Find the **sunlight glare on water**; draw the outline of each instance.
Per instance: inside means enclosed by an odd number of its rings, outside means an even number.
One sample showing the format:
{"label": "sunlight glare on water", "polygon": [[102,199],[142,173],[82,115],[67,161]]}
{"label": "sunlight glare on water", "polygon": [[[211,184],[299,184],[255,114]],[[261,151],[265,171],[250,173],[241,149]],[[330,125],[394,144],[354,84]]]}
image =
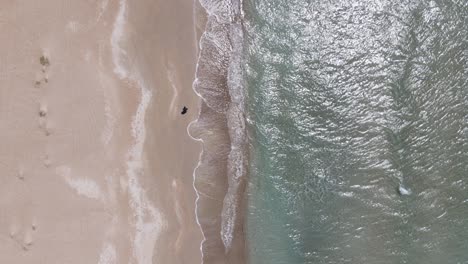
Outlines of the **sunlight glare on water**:
{"label": "sunlight glare on water", "polygon": [[248,203],[249,258],[251,264],[354,263],[468,263],[468,50],[468,2],[451,0],[433,1],[368,1],[246,0],[244,4],[246,36],[246,75],[248,87],[247,107],[252,141]]}

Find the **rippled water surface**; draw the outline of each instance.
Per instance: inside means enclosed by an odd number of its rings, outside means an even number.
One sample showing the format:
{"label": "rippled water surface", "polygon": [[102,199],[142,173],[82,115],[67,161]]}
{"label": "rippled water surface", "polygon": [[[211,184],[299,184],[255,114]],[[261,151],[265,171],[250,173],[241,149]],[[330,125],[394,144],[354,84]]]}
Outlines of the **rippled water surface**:
{"label": "rippled water surface", "polygon": [[443,0],[439,1],[332,0],[324,1],[300,0],[244,0],[245,14],[249,126],[251,137],[251,156],[247,229],[249,234],[250,264],[338,263],[468,263],[468,1]]}

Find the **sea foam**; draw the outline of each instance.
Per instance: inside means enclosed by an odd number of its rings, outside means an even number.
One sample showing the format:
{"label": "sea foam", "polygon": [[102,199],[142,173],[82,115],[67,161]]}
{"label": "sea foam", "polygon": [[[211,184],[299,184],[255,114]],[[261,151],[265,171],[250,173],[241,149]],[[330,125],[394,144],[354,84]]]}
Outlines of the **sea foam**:
{"label": "sea foam", "polygon": [[152,205],[139,181],[139,177],[144,175],[144,171],[142,162],[144,142],[146,137],[145,122],[145,118],[146,112],[151,100],[152,94],[145,81],[141,76],[137,68],[129,68],[124,64],[127,60],[127,53],[120,45],[125,41],[124,34],[125,21],[127,12],[127,5],[126,1],[122,0],[119,3],[119,10],[114,24],[114,28],[111,38],[112,52],[114,64],[114,71],[120,79],[128,79],[137,84],[140,89],[141,95],[141,99],[131,123],[131,130],[134,141],[133,145],[129,150],[127,156],[127,167],[126,171],[128,178],[128,190],[130,197],[130,206],[133,211],[133,216],[135,220],[135,235],[133,239],[133,254],[138,264],[151,264],[155,246],[162,223],[162,218],[160,212]]}
{"label": "sea foam", "polygon": [[199,1],[208,14],[208,20],[203,34],[200,40],[200,54],[197,65],[196,76],[193,86],[196,93],[202,98],[203,102],[197,122],[190,125],[191,134],[199,140],[203,141],[203,150],[199,164],[194,173],[194,186],[198,195],[196,204],[197,218],[203,233],[202,251],[204,263],[238,263],[244,254],[243,221],[243,201],[247,172],[247,139],[244,110],[243,48],[242,1],[209,0]]}

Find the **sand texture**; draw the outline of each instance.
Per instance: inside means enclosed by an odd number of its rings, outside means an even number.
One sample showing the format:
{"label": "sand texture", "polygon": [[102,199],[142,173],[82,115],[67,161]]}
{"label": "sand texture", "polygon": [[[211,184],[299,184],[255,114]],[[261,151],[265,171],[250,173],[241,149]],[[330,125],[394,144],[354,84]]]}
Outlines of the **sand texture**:
{"label": "sand texture", "polygon": [[[0,129],[0,263],[36,264],[131,263],[145,264],[156,263],[201,263],[200,245],[203,236],[195,218],[195,193],[193,187],[193,171],[197,164],[202,146],[187,134],[187,125],[197,117],[200,100],[192,90],[197,54],[197,30],[193,17],[193,2],[185,0],[158,1],[144,0],[127,2],[123,0],[79,1],[46,0],[42,1],[7,1],[0,2]],[[189,109],[186,115],[179,114],[184,105]]]}

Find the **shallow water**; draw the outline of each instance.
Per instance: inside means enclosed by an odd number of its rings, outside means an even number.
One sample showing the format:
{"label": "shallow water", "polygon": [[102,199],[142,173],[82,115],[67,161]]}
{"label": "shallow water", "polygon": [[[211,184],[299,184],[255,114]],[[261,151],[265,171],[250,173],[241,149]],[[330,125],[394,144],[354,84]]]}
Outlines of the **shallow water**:
{"label": "shallow water", "polygon": [[247,230],[250,264],[336,263],[468,263],[468,5],[466,1],[370,1],[245,0],[244,4],[245,20],[247,101],[251,156],[249,177]]}

